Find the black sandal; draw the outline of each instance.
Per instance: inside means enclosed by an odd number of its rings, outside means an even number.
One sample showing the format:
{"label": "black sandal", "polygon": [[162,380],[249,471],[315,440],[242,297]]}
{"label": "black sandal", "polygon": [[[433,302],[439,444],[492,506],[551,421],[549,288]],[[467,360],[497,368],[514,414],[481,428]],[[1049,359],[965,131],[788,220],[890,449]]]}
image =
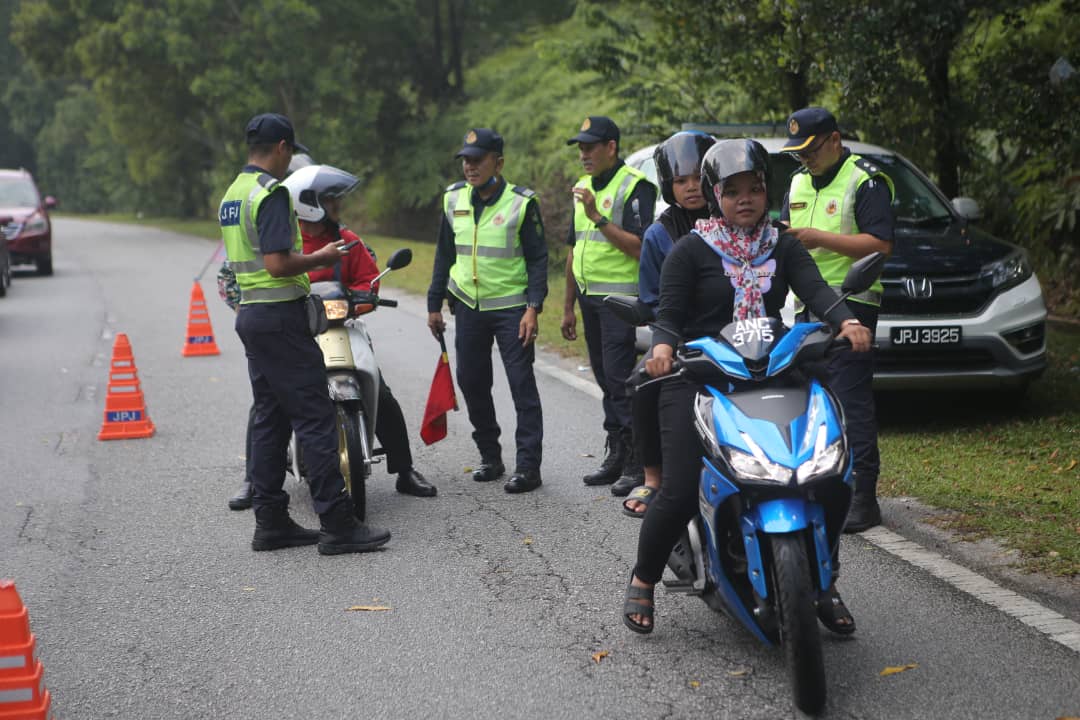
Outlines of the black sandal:
{"label": "black sandal", "polygon": [[822,593],[818,600],[817,611],[819,619],[824,626],[834,633],[841,635],[849,635],[855,632],[856,627],[854,618],[844,603],[833,583],[826,592]]}
{"label": "black sandal", "polygon": [[[655,586],[650,588],[637,587],[632,585],[633,575],[627,587],[622,613],[624,624],[631,630],[640,634],[647,634],[652,632],[654,627],[654,594]],[[651,622],[647,625],[638,623],[631,619],[631,615],[635,614],[647,617]]]}

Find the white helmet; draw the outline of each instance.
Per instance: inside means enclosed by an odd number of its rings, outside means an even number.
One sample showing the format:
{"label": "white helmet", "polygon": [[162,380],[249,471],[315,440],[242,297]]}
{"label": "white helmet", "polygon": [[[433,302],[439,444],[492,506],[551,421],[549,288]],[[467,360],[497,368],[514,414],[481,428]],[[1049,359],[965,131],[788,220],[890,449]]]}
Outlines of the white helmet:
{"label": "white helmet", "polygon": [[298,217],[302,220],[310,222],[320,222],[327,215],[319,200],[326,197],[342,197],[354,189],[360,181],[357,177],[340,169],[327,165],[311,165],[299,169],[287,177],[282,184],[288,188]]}
{"label": "white helmet", "polygon": [[300,169],[314,164],[314,161],[310,154],[302,152],[296,152],[293,156],[288,167],[288,173],[290,174]]}

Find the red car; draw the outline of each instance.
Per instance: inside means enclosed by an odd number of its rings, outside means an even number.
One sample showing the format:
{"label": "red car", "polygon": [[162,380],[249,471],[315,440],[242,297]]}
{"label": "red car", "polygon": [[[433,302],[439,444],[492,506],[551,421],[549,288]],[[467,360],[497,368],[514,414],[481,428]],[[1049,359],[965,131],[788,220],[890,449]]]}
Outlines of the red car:
{"label": "red car", "polygon": [[51,196],[42,197],[30,173],[25,170],[0,170],[0,217],[11,217],[13,221],[2,227],[11,264],[34,264],[39,275],[49,275],[53,273],[51,238],[51,223],[47,211],[57,206],[57,200]]}

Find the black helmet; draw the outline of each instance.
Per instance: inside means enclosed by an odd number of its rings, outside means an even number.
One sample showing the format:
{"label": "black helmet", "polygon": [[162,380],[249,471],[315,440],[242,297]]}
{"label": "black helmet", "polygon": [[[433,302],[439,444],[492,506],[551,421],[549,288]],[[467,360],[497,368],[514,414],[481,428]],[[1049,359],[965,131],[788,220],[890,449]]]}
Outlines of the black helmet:
{"label": "black helmet", "polygon": [[716,141],[712,136],[700,131],[683,131],[675,134],[655,147],[653,155],[663,199],[670,205],[676,204],[673,192],[673,181],[676,176],[699,174],[702,160],[706,152]]}
{"label": "black helmet", "polygon": [[768,175],[768,153],[760,143],[749,139],[731,139],[719,141],[707,151],[702,161],[702,174],[703,190],[710,213],[717,217],[722,215],[718,193],[721,189],[725,179],[740,173],[750,171],[759,173],[764,181]]}

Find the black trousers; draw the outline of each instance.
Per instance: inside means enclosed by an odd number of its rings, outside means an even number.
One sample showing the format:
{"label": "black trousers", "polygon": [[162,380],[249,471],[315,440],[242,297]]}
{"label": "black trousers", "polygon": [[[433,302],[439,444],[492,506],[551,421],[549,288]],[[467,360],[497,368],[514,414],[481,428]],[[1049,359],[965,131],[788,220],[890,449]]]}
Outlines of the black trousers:
{"label": "black trousers", "polygon": [[291,432],[295,432],[303,449],[314,510],[321,515],[346,498],[338,460],[338,438],[335,409],[328,395],[323,356],[309,331],[303,301],[259,303],[242,305],[234,326],[244,345],[253,392],[255,414],[249,455],[254,493],[253,507],[288,505],[289,495],[283,490],[287,448]]}
{"label": "black trousers", "polygon": [[378,412],[374,432],[386,454],[388,472],[394,474],[410,470],[414,465],[404,416],[399,403],[380,373],[378,393]]}
{"label": "black trousers", "polygon": [[534,374],[535,344],[523,345],[518,333],[525,306],[500,310],[477,311],[459,302],[455,310],[456,377],[467,407],[469,418],[474,430],[472,436],[484,461],[501,460],[500,429],[497,420],[492,396],[493,374],[491,351],[493,342],[497,344],[516,411],[516,447],[515,470],[540,470],[542,458],[543,426],[541,403]]}
{"label": "black trousers", "polygon": [[631,398],[626,383],[636,363],[635,328],[617,317],[602,302],[604,296],[579,294],[578,298],[590,363],[596,381],[603,392],[604,428],[607,432],[626,436],[631,432],[633,412]]}
{"label": "black trousers", "polygon": [[662,383],[655,382],[641,386],[636,381],[639,371],[644,368],[645,361],[651,357],[651,349],[633,369],[631,385],[633,428],[633,439],[643,466],[650,467],[662,465],[662,452],[660,434],[659,409],[659,401]]}

